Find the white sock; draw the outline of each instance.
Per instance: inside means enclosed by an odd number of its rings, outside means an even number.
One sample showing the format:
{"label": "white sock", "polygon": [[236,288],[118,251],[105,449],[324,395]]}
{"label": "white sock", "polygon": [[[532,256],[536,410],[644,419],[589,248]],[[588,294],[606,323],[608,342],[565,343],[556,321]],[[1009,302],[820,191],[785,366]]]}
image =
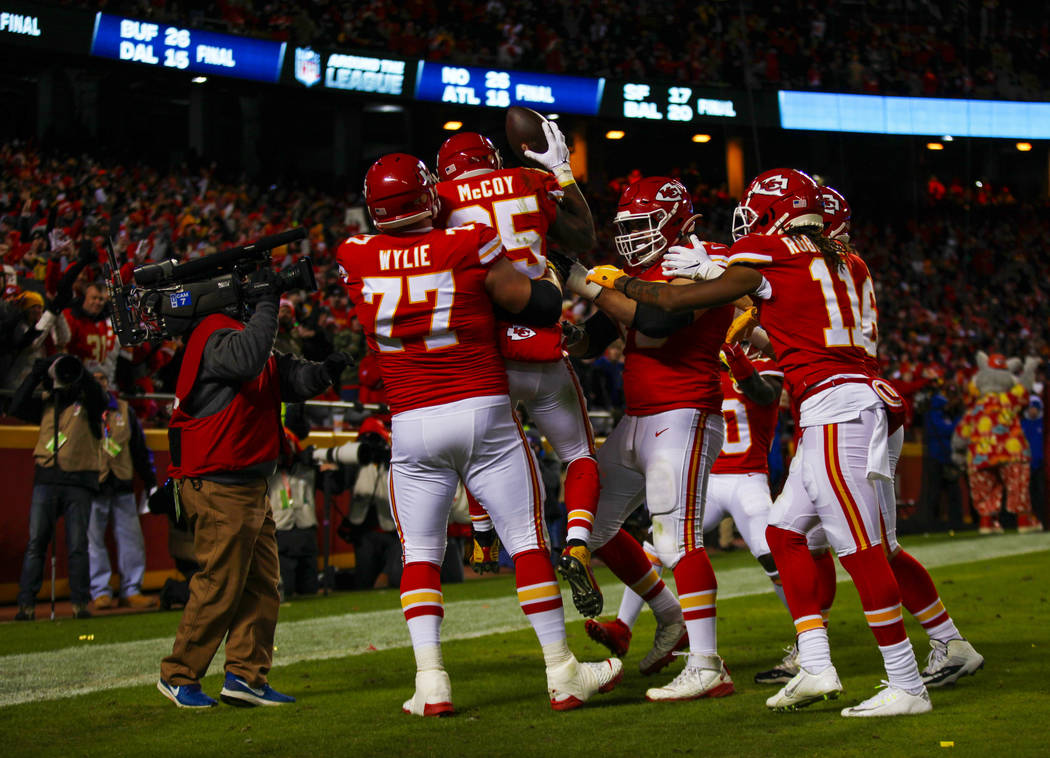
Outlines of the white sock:
{"label": "white sock", "polygon": [[574,660],[574,656],[568,646],[564,636],[561,640],[542,645],[542,651],[547,668],[551,668],[568,662]]}
{"label": "white sock", "polygon": [[819,674],[832,665],[828,635],[825,628],[821,627],[800,633],[797,638],[798,654],[799,665],[808,672],[814,674]]}
{"label": "white sock", "polygon": [[436,645],[426,645],[418,647],[414,647],[414,653],[417,667],[417,671],[436,670],[443,670],[443,659],[440,644]]}
{"label": "white sock", "polygon": [[632,629],[642,609],[645,605],[645,601],[639,595],[629,588],[625,588],[619,609],[616,617],[629,628],[627,629]]}
{"label": "white sock", "polygon": [[961,634],[956,627],[950,616],[947,620],[936,626],[926,630],[929,638],[947,644],[948,641],[962,638]]}
{"label": "white sock", "polygon": [[900,642],[887,646],[878,646],[882,654],[889,684],[894,687],[916,695],[923,690],[924,686],[910,640],[906,639]]}

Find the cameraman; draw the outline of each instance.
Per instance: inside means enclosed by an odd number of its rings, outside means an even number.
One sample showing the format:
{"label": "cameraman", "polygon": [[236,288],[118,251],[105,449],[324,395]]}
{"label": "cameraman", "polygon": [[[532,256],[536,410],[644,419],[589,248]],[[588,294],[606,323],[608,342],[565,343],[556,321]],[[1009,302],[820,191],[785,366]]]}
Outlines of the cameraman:
{"label": "cameraman", "polygon": [[[29,538],[23,562],[16,620],[34,620],[35,598],[42,585],[44,556],[60,516],[65,515],[71,601],[75,618],[90,618],[89,564],[87,531],[92,499],[99,487],[99,449],[102,437],[102,417],[108,398],[101,386],[87,373],[77,358],[64,354],[52,359],[39,359],[15,393],[10,410],[10,414],[41,425],[34,452],[36,464],[30,513]],[[34,392],[41,382],[45,388],[42,397],[35,397]]]}
{"label": "cameraman", "polygon": [[272,351],[277,329],[279,281],[275,272],[266,267],[254,278],[252,291],[257,299],[253,316],[244,324],[241,305],[192,321],[184,336],[186,346],[177,383],[169,437],[177,501],[194,530],[194,549],[201,569],[190,580],[190,598],[184,610],[171,655],[163,659],[158,689],[180,707],[205,708],[217,703],[201,691],[200,682],[221,642],[226,638],[226,676],[221,696],[225,703],[244,706],[292,703],[295,699],[274,691],[267,682],[279,605],[279,567],[274,520],[266,501],[267,479],[273,474],[286,442],[280,422],[280,401],[301,402],[325,390],[344,369],[350,358],[335,352],[322,365]]}

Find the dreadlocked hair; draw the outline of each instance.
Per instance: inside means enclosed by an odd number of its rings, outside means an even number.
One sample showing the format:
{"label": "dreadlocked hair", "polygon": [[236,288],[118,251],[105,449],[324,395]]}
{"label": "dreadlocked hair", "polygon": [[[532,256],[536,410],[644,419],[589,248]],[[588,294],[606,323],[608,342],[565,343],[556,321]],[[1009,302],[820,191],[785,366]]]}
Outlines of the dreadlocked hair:
{"label": "dreadlocked hair", "polygon": [[824,236],[822,225],[806,225],[798,226],[784,232],[788,236],[804,236],[815,246],[831,269],[840,269],[845,266],[847,255],[855,252],[850,243],[838,240],[834,240]]}

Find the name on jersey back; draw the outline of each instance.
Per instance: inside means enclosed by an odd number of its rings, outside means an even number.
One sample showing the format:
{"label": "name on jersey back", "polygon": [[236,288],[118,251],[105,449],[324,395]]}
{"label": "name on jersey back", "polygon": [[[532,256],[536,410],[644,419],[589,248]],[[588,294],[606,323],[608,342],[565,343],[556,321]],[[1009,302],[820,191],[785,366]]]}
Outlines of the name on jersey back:
{"label": "name on jersey back", "polygon": [[412,269],[425,267],[431,265],[429,254],[430,244],[423,244],[407,249],[382,249],[378,251],[380,267],[383,271],[393,269]]}
{"label": "name on jersey back", "polygon": [[512,177],[506,176],[482,180],[476,187],[463,183],[457,185],[458,199],[462,201],[476,200],[487,197],[513,194]]}

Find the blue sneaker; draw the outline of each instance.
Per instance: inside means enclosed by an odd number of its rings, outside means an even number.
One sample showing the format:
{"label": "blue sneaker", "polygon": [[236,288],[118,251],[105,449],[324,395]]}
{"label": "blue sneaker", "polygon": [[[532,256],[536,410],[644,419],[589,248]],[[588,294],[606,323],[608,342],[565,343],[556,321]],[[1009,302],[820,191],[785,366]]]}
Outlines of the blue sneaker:
{"label": "blue sneaker", "polygon": [[223,702],[236,707],[273,706],[297,702],[295,698],[278,692],[272,689],[269,684],[265,684],[260,688],[254,688],[248,685],[245,680],[227,671],[220,697]]}
{"label": "blue sneaker", "polygon": [[180,708],[207,708],[217,705],[217,701],[203,693],[200,684],[173,686],[162,679],[157,682],[157,689]]}

